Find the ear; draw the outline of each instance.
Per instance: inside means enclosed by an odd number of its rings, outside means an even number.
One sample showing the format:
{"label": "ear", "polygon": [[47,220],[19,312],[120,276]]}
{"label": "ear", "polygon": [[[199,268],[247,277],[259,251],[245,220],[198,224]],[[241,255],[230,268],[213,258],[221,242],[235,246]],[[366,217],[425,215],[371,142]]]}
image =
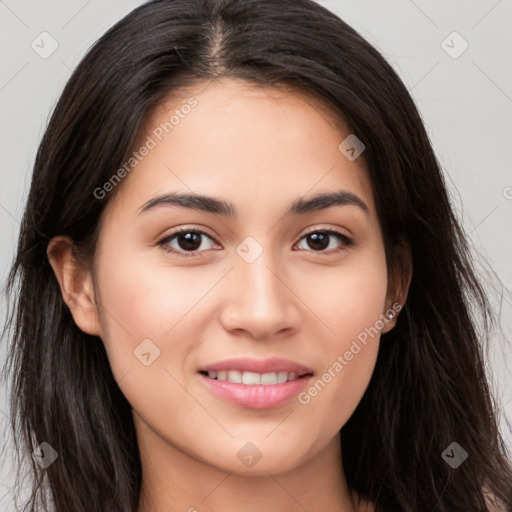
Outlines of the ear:
{"label": "ear", "polygon": [[82,331],[88,334],[99,336],[101,332],[95,303],[92,276],[80,266],[73,252],[73,241],[67,236],[56,236],[50,242],[47,249],[47,255],[60,287],[63,299],[69,308],[76,324]]}
{"label": "ear", "polygon": [[[405,242],[394,248],[394,261],[392,262],[385,305],[385,309],[383,313],[385,320],[385,325],[381,332],[383,334],[390,331],[396,325],[398,316],[406,301],[413,271],[412,262],[412,252],[409,244]],[[393,318],[388,318],[388,312],[393,312]]]}

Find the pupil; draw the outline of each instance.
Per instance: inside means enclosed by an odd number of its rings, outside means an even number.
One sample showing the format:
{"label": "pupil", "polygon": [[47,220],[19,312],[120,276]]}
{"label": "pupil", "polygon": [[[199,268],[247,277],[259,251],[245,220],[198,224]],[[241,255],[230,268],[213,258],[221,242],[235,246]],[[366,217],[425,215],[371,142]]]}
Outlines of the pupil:
{"label": "pupil", "polygon": [[314,233],[309,235],[308,236],[308,244],[311,248],[320,250],[325,249],[328,245],[328,238],[329,238],[327,234],[318,233]]}
{"label": "pupil", "polygon": [[192,250],[197,249],[200,245],[200,233],[188,232],[190,233],[180,234],[178,237],[178,243],[181,249],[186,250]]}

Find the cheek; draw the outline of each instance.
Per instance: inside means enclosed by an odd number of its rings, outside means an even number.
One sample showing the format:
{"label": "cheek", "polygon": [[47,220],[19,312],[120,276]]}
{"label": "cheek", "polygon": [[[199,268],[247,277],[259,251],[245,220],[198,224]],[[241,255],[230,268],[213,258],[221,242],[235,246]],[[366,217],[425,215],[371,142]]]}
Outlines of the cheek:
{"label": "cheek", "polygon": [[373,248],[355,253],[345,261],[328,269],[317,267],[303,272],[299,281],[305,301],[317,315],[320,330],[325,348],[330,352],[334,349],[341,349],[348,343],[366,329],[375,325],[380,316],[384,312],[388,281],[385,257],[383,250],[379,245]]}
{"label": "cheek", "polygon": [[[107,351],[114,374],[119,378],[134,366],[138,368],[141,364],[135,353],[144,341],[152,355],[159,354],[150,368],[167,360],[182,361],[181,357],[189,348],[182,340],[190,339],[193,344],[193,337],[185,337],[183,333],[194,313],[194,307],[213,285],[217,277],[211,273],[209,278],[200,279],[200,271],[192,269],[166,267],[162,265],[152,265],[134,253],[116,254],[112,250],[107,257],[102,258],[98,273],[98,284],[101,290],[100,300],[102,313],[103,342]],[[179,335],[180,343],[172,343]],[[172,355],[169,349],[172,344]]]}
{"label": "cheek", "polygon": [[[198,302],[219,278],[211,273],[203,279],[198,278],[198,270],[144,264],[141,260],[111,252],[111,257],[102,259],[98,274],[98,284],[102,290],[101,299],[106,335],[103,339],[112,371],[124,396],[140,417],[150,420],[153,430],[168,428],[172,426],[198,433],[216,426],[184,389],[183,369],[187,362],[191,351],[201,337],[191,331],[191,321],[195,326],[197,318],[193,316],[199,308]],[[177,409],[183,413],[176,419]]]}
{"label": "cheek", "polygon": [[187,321],[186,315],[214,285],[222,274],[222,269],[215,269],[198,266],[179,265],[175,263],[166,263],[164,251],[160,255],[156,252],[161,250],[156,248],[148,251],[135,250],[121,254],[109,253],[109,256],[103,258],[99,274],[99,286],[101,290],[101,301],[110,314],[104,319],[110,324],[117,323],[135,336],[163,338],[178,322]]}
{"label": "cheek", "polygon": [[[306,408],[329,417],[333,433],[345,423],[357,406],[365,391],[372,376],[379,349],[380,331],[384,325],[381,315],[384,311],[387,288],[387,270],[383,250],[376,247],[374,251],[367,251],[344,266],[333,267],[331,276],[319,280],[317,276],[310,276],[311,283],[316,282],[315,292],[309,298],[322,320],[321,336],[315,335],[315,343],[322,352],[322,370],[316,377],[299,401]],[[321,293],[320,284],[325,292]]]}

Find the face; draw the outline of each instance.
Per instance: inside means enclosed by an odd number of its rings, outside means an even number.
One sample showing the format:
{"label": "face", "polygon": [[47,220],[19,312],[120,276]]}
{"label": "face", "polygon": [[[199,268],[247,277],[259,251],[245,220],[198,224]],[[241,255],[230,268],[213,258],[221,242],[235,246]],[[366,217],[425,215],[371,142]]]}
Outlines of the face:
{"label": "face", "polygon": [[[337,147],[350,133],[316,100],[292,91],[264,89],[240,81],[225,80],[197,85],[169,98],[147,117],[134,147],[136,163],[123,179],[104,212],[94,265],[93,295],[99,306],[96,330],[104,342],[113,373],[132,408],[139,439],[160,450],[173,450],[229,472],[284,472],[306,462],[338,441],[338,432],[352,414],[367,387],[375,365],[381,332],[392,328],[392,322],[382,320],[394,301],[389,295],[384,246],[371,188],[361,157],[350,161]],[[188,199],[188,203],[175,203],[178,194],[193,194],[213,198],[206,201]],[[330,200],[309,202],[313,197],[330,193]]]}

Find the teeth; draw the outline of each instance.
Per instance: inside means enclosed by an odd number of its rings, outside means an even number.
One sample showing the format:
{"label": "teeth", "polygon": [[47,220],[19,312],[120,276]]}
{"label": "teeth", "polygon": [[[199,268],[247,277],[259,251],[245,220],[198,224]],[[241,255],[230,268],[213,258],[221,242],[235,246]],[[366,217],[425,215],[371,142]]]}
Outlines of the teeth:
{"label": "teeth", "polygon": [[283,371],[266,373],[262,374],[254,372],[243,372],[236,370],[230,370],[228,371],[212,371],[208,372],[208,376],[213,379],[231,382],[234,383],[242,383],[246,385],[272,385],[284,383],[288,381],[295,380],[299,377],[295,372],[289,372]]}
{"label": "teeth", "polygon": [[261,382],[261,374],[252,372],[243,372],[242,376],[242,380],[243,384],[249,385],[253,385],[260,384]]}
{"label": "teeth", "polygon": [[227,381],[234,383],[242,383],[242,374],[240,371],[236,370],[229,370],[227,374]]}
{"label": "teeth", "polygon": [[269,373],[266,373],[261,375],[261,384],[268,385],[274,385],[278,383],[278,377],[277,373],[273,372]]}
{"label": "teeth", "polygon": [[279,383],[283,383],[287,381],[288,379],[288,372],[284,371],[280,371],[277,375],[277,382]]}

